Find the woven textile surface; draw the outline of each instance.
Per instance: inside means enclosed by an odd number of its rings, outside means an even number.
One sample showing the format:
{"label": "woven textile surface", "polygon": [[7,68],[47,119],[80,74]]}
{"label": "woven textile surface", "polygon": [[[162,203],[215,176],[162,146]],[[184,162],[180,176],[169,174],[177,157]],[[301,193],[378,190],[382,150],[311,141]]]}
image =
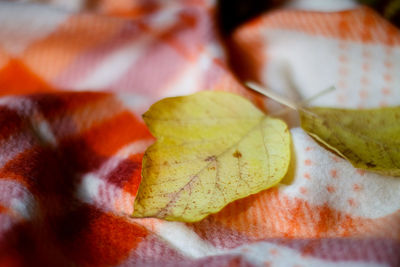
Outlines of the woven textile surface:
{"label": "woven textile surface", "polygon": [[243,84],[244,80],[254,80],[296,101],[303,101],[334,84],[336,90],[315,100],[311,105],[352,108],[394,106],[400,104],[400,31],[369,8],[350,4],[344,8],[320,11],[290,6],[267,12],[241,25],[230,36],[222,38],[218,30],[216,2],[210,0],[120,0],[78,1],[0,2],[0,266],[340,266],[400,266],[400,179],[355,169],[351,164],[322,147],[295,125],[291,129],[294,159],[291,164],[290,174],[276,187],[231,203],[222,210],[197,223],[169,222],[157,219],[132,219],[133,204],[141,179],[141,162],[144,150],[155,141],[140,117],[154,102],[164,97],[188,94],[203,90],[223,90],[243,95],[268,112],[278,108],[276,104],[247,90]]}

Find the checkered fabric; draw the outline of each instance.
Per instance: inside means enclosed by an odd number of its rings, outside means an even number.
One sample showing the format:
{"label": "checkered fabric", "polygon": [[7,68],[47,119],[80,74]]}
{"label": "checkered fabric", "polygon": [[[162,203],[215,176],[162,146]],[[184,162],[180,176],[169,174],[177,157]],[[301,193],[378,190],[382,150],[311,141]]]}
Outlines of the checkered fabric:
{"label": "checkered fabric", "polygon": [[241,94],[269,112],[277,108],[267,100],[246,90],[241,83],[248,79],[255,80],[280,93],[301,102],[333,84],[337,90],[315,100],[312,105],[357,108],[400,105],[400,31],[367,7],[353,5],[345,10],[320,11],[288,8],[268,12],[242,25],[226,41],[218,34],[215,2],[211,0],[83,0],[65,1],[48,1],[0,2],[0,266],[7,266],[355,266],[400,266],[400,179],[359,170],[319,145],[299,128],[292,126],[293,156],[289,173],[278,186],[229,204],[222,211],[196,223],[169,222],[157,219],[132,219],[133,204],[141,178],[141,162],[144,151],[154,140],[141,118],[141,114],[155,101],[167,96],[187,94],[203,90],[222,90]]}

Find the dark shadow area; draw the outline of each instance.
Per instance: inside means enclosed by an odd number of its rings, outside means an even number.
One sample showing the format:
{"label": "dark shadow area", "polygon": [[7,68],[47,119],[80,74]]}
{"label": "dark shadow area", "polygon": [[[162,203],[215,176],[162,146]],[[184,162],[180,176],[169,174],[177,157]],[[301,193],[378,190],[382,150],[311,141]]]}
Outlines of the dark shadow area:
{"label": "dark shadow area", "polygon": [[222,35],[229,35],[236,27],[268,10],[275,8],[285,2],[284,0],[249,0],[245,1],[239,0],[218,0],[218,21]]}

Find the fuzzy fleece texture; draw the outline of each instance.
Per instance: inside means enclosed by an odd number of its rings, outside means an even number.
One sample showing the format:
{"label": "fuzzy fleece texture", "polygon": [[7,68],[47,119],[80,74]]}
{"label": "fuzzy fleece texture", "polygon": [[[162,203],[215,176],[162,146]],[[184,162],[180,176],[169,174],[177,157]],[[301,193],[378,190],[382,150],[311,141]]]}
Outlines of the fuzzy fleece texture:
{"label": "fuzzy fleece texture", "polygon": [[[7,266],[315,266],[400,266],[400,179],[359,170],[319,145],[300,128],[292,126],[293,158],[289,175],[276,187],[231,203],[218,213],[196,223],[168,222],[156,219],[132,219],[133,204],[141,178],[141,162],[144,151],[154,140],[141,119],[141,114],[154,102],[164,97],[187,94],[202,90],[224,90],[244,95],[270,112],[278,106],[244,89],[242,82],[249,78],[297,101],[307,99],[331,85],[338,89],[317,99],[311,105],[356,108],[400,105],[400,31],[370,9],[345,1],[296,1],[287,7],[266,13],[240,26],[224,44],[216,29],[215,4],[213,0],[99,0],[94,8],[89,1],[74,0],[37,3],[0,2],[0,266]],[[234,66],[235,73],[228,63],[228,53]]]}

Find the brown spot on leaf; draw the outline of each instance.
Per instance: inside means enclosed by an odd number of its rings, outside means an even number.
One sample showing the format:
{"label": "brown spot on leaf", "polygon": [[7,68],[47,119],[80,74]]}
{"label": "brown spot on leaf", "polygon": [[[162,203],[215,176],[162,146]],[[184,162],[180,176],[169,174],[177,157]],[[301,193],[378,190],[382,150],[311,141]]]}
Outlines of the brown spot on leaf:
{"label": "brown spot on leaf", "polygon": [[233,157],[240,158],[242,157],[242,153],[241,155],[240,151],[236,150],[233,154]]}
{"label": "brown spot on leaf", "polygon": [[367,162],[366,164],[369,168],[373,168],[376,167],[376,164],[375,164],[371,162]]}
{"label": "brown spot on leaf", "polygon": [[206,158],[205,161],[215,161],[216,159],[216,157],[214,156],[210,156]]}

